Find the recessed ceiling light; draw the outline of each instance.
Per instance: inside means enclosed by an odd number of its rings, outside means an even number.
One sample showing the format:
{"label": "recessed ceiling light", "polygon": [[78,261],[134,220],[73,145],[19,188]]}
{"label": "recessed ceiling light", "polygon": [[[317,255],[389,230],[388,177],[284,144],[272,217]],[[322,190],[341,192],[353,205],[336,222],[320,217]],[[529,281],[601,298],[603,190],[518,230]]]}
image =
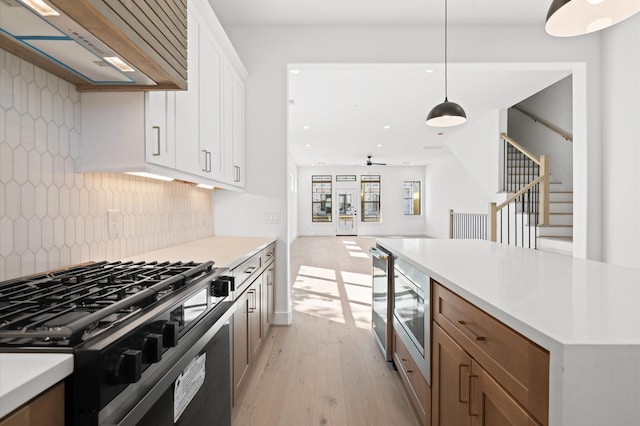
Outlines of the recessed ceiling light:
{"label": "recessed ceiling light", "polygon": [[312,146],[310,144],[306,144],[306,145],[304,146],[308,148]]}
{"label": "recessed ceiling light", "polygon": [[303,129],[305,130],[309,130],[309,126],[304,126]]}
{"label": "recessed ceiling light", "polygon": [[300,70],[298,69],[294,69],[290,70],[290,73],[293,74],[299,74],[300,72]]}
{"label": "recessed ceiling light", "polygon": [[384,145],[380,144],[377,144],[377,147],[381,147]]}
{"label": "recessed ceiling light", "polygon": [[427,69],[426,68],[425,73],[432,73],[435,71],[432,69]]}
{"label": "recessed ceiling light", "polygon": [[390,129],[390,126],[389,125],[385,125],[383,128],[386,130]]}

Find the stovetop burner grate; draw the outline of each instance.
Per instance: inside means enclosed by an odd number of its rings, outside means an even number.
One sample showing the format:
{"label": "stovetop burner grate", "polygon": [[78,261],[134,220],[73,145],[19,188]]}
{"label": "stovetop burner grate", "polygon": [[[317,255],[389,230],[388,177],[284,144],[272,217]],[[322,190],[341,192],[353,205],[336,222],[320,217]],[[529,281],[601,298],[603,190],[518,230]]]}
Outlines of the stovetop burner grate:
{"label": "stovetop burner grate", "polygon": [[101,262],[56,272],[7,281],[0,283],[0,346],[20,344],[73,346],[97,335],[188,285],[212,270],[213,262],[200,263],[116,262]]}

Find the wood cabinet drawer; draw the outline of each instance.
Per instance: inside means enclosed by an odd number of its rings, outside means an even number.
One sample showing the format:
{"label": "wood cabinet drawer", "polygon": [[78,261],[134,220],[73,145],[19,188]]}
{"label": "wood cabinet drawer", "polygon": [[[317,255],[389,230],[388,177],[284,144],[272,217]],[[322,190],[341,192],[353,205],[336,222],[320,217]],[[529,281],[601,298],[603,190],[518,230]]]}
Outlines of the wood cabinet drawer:
{"label": "wood cabinet drawer", "polygon": [[266,265],[274,259],[275,259],[275,244],[271,244],[261,252],[261,258],[262,266]]}
{"label": "wood cabinet drawer", "polygon": [[401,378],[418,413],[424,425],[430,424],[431,416],[431,390],[426,381],[401,340],[394,331],[393,338],[394,356],[394,362],[399,371]]}
{"label": "wood cabinet drawer", "polygon": [[457,295],[433,281],[433,319],[448,333],[492,376],[517,400],[543,424],[548,424],[549,371],[549,353],[504,324]]}
{"label": "wood cabinet drawer", "polygon": [[234,267],[233,273],[235,280],[235,289],[238,294],[242,293],[247,286],[252,283],[254,276],[258,276],[261,266],[261,255],[258,253],[235,268]]}

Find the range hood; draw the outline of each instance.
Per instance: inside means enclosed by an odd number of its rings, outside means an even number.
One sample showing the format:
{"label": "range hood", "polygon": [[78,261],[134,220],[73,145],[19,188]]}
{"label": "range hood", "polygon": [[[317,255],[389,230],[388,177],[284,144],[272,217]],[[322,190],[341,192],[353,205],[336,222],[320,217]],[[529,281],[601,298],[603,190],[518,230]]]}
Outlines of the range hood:
{"label": "range hood", "polygon": [[[75,84],[79,90],[138,90],[167,89],[186,89],[186,78],[168,78],[164,76],[157,78],[164,58],[153,49],[146,49],[144,37],[136,34],[144,34],[138,30],[132,31],[127,22],[113,12],[115,18],[113,22],[99,12],[109,13],[113,6],[106,3],[120,3],[97,0],[83,0],[72,2],[74,11],[85,9],[79,15],[91,21],[89,27],[109,34],[109,42],[127,51],[120,53],[63,11],[63,7],[69,1],[17,0],[0,0],[0,47],[5,49]],[[154,73],[153,77],[146,74],[138,64],[144,65]],[[186,77],[186,59],[183,73]],[[186,34],[184,55],[186,58]],[[136,40],[130,39],[132,34]]]}

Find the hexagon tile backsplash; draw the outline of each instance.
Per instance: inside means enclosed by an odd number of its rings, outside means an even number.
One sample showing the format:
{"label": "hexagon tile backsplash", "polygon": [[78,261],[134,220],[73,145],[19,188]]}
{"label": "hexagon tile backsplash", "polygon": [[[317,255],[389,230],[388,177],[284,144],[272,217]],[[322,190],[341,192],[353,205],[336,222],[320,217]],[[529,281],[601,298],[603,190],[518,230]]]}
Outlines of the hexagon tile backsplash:
{"label": "hexagon tile backsplash", "polygon": [[[182,183],[157,181],[121,174],[75,174],[74,161],[78,159],[80,143],[80,100],[74,86],[0,49],[0,281],[91,260],[113,260],[200,238],[213,235],[213,192]],[[107,224],[107,210],[115,210],[115,231],[110,233]]]}

